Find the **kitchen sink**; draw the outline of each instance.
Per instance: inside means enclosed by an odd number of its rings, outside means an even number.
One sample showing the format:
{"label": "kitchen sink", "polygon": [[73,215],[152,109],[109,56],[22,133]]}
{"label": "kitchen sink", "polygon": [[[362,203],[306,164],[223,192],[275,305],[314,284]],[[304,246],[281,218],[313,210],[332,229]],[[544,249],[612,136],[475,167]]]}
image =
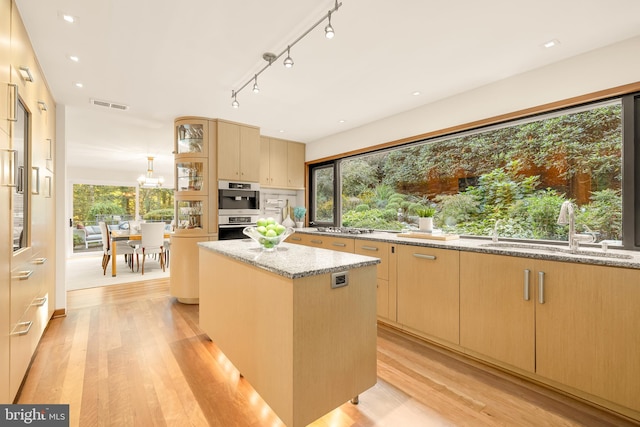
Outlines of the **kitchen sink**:
{"label": "kitchen sink", "polygon": [[547,252],[554,253],[560,253],[572,255],[579,255],[604,258],[625,259],[633,259],[632,255],[609,252],[599,252],[595,250],[580,249],[572,251],[568,248],[559,246],[509,242],[493,242],[480,245],[483,247],[513,249],[522,249],[526,250]]}

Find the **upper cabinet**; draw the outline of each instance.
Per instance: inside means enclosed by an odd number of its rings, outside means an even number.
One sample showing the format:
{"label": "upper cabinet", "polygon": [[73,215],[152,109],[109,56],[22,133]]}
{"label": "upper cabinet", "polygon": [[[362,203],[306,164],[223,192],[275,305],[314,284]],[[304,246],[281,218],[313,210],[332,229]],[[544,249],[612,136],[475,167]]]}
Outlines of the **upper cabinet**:
{"label": "upper cabinet", "polygon": [[[31,45],[26,29],[23,24],[17,8],[13,7],[11,11],[11,61],[10,78],[12,84],[15,84],[20,97],[27,108],[32,112],[37,109],[37,105],[38,87],[44,85],[43,77],[39,71],[39,66],[34,52]],[[15,105],[15,91],[10,101]]]}
{"label": "upper cabinet", "polygon": [[207,119],[193,118],[178,119],[175,123],[175,152],[176,158],[185,157],[208,157],[209,133],[209,124]]}
{"label": "upper cabinet", "polygon": [[263,187],[302,189],[304,188],[304,179],[305,145],[297,142],[261,136],[260,161],[260,182]]}
{"label": "upper cabinet", "polygon": [[260,139],[259,128],[246,125],[218,120],[217,138],[218,168],[218,180],[225,180],[251,182],[259,182],[260,178]]}
{"label": "upper cabinet", "polygon": [[10,60],[11,52],[9,40],[11,36],[10,31],[11,27],[10,23],[11,17],[11,0],[0,0],[0,101],[0,130],[9,135],[9,122],[12,102],[11,98],[10,75]]}

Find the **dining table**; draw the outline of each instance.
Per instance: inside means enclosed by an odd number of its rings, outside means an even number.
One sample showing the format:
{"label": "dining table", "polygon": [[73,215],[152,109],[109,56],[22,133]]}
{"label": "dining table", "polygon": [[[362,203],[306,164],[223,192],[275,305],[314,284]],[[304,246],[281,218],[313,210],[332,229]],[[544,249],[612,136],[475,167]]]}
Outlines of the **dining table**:
{"label": "dining table", "polygon": [[[117,262],[115,262],[117,254],[117,241],[132,241],[141,240],[141,232],[133,232],[130,230],[110,230],[110,243],[111,249],[112,263],[112,277],[116,277],[117,273]],[[171,234],[169,231],[166,231],[164,235],[165,239],[169,238]]]}

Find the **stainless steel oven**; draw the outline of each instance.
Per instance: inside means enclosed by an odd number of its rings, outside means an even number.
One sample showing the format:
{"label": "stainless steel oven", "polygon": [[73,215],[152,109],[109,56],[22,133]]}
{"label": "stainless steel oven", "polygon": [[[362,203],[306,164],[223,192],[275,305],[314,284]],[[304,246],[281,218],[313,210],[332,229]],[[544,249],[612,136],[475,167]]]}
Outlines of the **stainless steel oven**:
{"label": "stainless steel oven", "polygon": [[241,231],[248,226],[255,226],[260,213],[260,204],[259,183],[243,182],[219,181],[218,186],[218,240],[242,239],[247,237]]}
{"label": "stainless steel oven", "polygon": [[259,215],[231,215],[227,216],[223,215],[219,216],[219,221],[218,240],[244,239],[245,238],[249,238],[243,234],[242,230],[248,226],[255,226]]}

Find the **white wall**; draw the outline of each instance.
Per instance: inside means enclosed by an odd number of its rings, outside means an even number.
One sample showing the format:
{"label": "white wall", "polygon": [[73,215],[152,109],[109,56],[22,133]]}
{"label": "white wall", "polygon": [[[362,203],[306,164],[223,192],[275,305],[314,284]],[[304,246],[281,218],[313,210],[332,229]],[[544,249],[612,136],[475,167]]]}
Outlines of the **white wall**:
{"label": "white wall", "polygon": [[521,110],[614,87],[640,81],[640,36],[632,39],[578,56],[457,95],[329,137],[308,143],[306,147],[306,160],[310,161],[396,140]]}

